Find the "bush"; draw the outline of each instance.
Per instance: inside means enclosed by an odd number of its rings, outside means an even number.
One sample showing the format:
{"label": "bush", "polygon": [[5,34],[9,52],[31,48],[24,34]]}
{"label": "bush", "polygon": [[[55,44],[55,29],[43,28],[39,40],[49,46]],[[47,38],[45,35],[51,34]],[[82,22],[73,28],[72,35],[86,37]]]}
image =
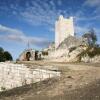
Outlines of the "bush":
{"label": "bush", "polygon": [[4,91],[7,89],[5,87],[1,87],[1,90]]}
{"label": "bush", "polygon": [[48,54],[48,52],[46,51],[42,51],[42,55],[47,56]]}
{"label": "bush", "polygon": [[8,61],[12,61],[13,60],[12,56],[8,51],[4,51],[4,49],[0,47],[0,62]]}
{"label": "bush", "polygon": [[88,48],[78,55],[78,56],[80,59],[80,61],[82,57],[87,55],[91,58],[92,58],[97,55],[100,55],[100,47],[91,47],[89,46]]}
{"label": "bush", "polygon": [[77,48],[75,47],[71,47],[69,50],[69,52],[71,52],[75,50]]}

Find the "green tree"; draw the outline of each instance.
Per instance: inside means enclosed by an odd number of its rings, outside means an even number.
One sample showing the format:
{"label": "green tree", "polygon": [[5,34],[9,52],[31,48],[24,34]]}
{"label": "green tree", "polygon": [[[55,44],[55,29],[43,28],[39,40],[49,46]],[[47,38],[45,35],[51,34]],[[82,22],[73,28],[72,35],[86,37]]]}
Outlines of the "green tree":
{"label": "green tree", "polygon": [[1,46],[0,48],[0,62],[8,61],[12,61],[13,60],[12,56],[8,51],[4,51],[4,50]]}
{"label": "green tree", "polygon": [[13,59],[11,55],[8,51],[5,51],[4,53],[4,57],[5,61],[12,61]]}
{"label": "green tree", "polygon": [[97,37],[95,32],[94,29],[91,29],[91,30],[85,33],[85,35],[84,33],[82,37],[87,38],[88,42],[90,46],[95,46],[96,45]]}
{"label": "green tree", "polygon": [[4,50],[1,46],[0,48],[0,53],[3,53],[4,51]]}
{"label": "green tree", "polygon": [[91,30],[90,31],[92,41],[92,45],[95,46],[97,41],[97,37],[95,31],[93,29]]}
{"label": "green tree", "polygon": [[4,54],[4,50],[1,46],[0,48],[0,62],[4,61],[4,57],[3,52]]}
{"label": "green tree", "polygon": [[3,62],[4,60],[4,56],[2,52],[0,52],[0,62]]}

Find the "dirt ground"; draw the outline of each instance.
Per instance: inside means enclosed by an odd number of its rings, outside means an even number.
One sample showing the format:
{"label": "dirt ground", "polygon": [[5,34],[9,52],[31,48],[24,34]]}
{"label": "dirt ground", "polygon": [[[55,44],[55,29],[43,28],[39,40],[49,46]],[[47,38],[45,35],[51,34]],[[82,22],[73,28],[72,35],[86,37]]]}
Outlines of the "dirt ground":
{"label": "dirt ground", "polygon": [[[40,68],[52,70],[59,71],[61,71],[61,76],[55,79],[56,78],[46,80],[42,82],[36,83],[13,89],[9,91],[6,91],[0,94],[0,100],[100,100],[100,63],[96,64],[84,63],[66,63],[46,62],[42,62],[36,61],[38,62],[25,62],[24,63],[25,64],[29,67],[35,68],[39,67]],[[22,61],[18,63],[23,63]]]}

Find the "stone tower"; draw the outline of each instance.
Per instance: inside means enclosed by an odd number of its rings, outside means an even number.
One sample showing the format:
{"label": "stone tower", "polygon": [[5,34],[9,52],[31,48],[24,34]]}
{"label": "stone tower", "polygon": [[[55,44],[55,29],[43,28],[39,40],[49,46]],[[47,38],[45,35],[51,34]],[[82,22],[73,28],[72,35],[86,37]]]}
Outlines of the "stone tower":
{"label": "stone tower", "polygon": [[74,36],[74,28],[73,21],[73,17],[71,17],[67,19],[65,18],[61,15],[60,15],[58,20],[56,21],[55,26],[55,48],[57,48],[62,41],[69,36]]}

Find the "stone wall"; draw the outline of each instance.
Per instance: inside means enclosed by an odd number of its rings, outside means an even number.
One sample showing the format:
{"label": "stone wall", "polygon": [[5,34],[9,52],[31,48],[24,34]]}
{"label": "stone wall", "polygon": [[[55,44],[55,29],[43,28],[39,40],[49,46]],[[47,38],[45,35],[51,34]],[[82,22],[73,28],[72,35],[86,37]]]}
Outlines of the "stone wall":
{"label": "stone wall", "polygon": [[27,61],[27,58],[26,55],[28,51],[31,55],[30,60],[32,60],[30,61],[35,60],[35,53],[36,51],[32,49],[28,49],[24,51],[20,54],[20,55],[18,59],[21,61]]}
{"label": "stone wall", "polygon": [[28,67],[22,64],[18,64],[6,63],[0,63],[0,91],[11,89],[16,87],[23,86],[23,85],[33,83],[44,80],[45,79],[55,77],[60,76],[60,72],[56,72],[42,69],[36,69],[26,68]]}

